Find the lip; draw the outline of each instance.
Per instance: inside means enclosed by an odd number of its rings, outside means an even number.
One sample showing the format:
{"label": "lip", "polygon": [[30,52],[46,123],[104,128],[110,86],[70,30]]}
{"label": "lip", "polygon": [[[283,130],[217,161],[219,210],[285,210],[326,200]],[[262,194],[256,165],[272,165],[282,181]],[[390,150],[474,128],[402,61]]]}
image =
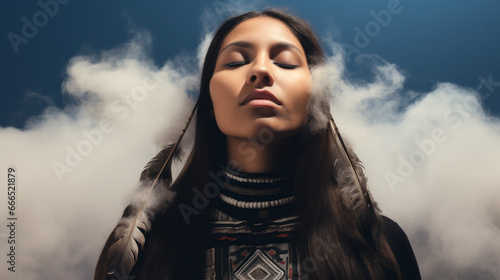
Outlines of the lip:
{"label": "lip", "polygon": [[[272,102],[276,104],[277,105],[281,105],[282,103],[280,100],[269,91],[267,90],[255,89],[250,92],[240,104],[241,105],[245,105],[254,100],[267,100]],[[253,102],[251,103],[256,105],[260,104],[263,105],[263,104],[268,103],[270,102]]]}

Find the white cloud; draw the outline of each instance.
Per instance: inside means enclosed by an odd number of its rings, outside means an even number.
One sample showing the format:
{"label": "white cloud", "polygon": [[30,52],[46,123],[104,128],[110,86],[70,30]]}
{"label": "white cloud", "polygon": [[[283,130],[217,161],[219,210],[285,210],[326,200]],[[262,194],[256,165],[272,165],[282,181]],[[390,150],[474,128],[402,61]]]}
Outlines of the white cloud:
{"label": "white cloud", "polygon": [[333,113],[343,134],[352,142],[357,153],[364,162],[371,190],[384,213],[398,222],[406,232],[412,242],[424,279],[494,279],[500,274],[500,175],[498,168],[500,153],[500,119],[486,115],[481,105],[481,93],[449,83],[439,83],[432,92],[417,94],[403,90],[404,78],[396,66],[382,61],[372,67],[374,75],[373,81],[364,83],[354,82],[346,79],[341,56],[338,49],[334,49],[338,53],[326,67],[320,80],[330,81],[330,86],[334,88]]}
{"label": "white cloud", "polygon": [[[63,86],[66,94],[77,101],[79,105],[68,107],[63,110],[48,108],[41,116],[31,119],[26,129],[0,128],[2,163],[2,181],[6,181],[6,167],[15,165],[18,183],[16,192],[17,206],[16,251],[17,261],[15,274],[7,274],[6,263],[2,263],[2,275],[16,276],[20,279],[90,279],[99,253],[107,237],[119,218],[126,203],[125,198],[135,187],[143,167],[162,145],[176,141],[194,104],[187,94],[197,84],[196,72],[186,76],[182,69],[174,68],[168,63],[158,69],[142,52],[147,41],[136,40],[145,36],[138,36],[132,42],[117,50],[105,52],[98,57],[83,56],[73,57],[67,68],[67,77]],[[0,241],[1,252],[7,252],[6,239]],[[3,204],[2,218],[6,213],[7,206]]]}

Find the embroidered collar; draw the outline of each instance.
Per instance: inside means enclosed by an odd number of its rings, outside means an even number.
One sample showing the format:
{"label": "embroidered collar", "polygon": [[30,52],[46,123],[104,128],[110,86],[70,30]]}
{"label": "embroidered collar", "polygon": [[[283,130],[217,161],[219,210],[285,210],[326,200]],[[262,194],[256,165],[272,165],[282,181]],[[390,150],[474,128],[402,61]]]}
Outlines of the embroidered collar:
{"label": "embroidered collar", "polygon": [[219,195],[219,199],[225,203],[237,208],[252,209],[265,209],[289,204],[294,200],[292,186],[286,176],[279,176],[269,173],[251,173],[233,170],[225,167],[221,167],[226,182],[224,187]]}

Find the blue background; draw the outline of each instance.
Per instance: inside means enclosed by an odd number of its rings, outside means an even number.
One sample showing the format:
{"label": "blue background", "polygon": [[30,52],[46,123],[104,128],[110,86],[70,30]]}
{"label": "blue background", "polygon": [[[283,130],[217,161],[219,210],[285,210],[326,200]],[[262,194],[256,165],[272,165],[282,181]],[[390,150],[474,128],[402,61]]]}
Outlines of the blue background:
{"label": "blue background", "polygon": [[[22,37],[23,16],[33,23],[33,16],[42,9],[38,1],[2,1],[0,5],[0,51],[0,126],[11,126],[22,128],[29,117],[39,114],[48,106],[64,107],[72,102],[61,94],[61,85],[65,77],[65,68],[71,57],[80,54],[90,54],[115,48],[131,39],[131,30],[149,30],[154,38],[149,54],[158,66],[180,54],[194,55],[204,31],[200,18],[203,12],[220,6],[221,2],[197,1],[125,1],[121,0],[97,1],[84,1],[72,0],[65,4],[59,4],[59,11],[44,24],[26,44],[19,44],[17,54],[8,38],[10,31]],[[388,25],[379,30],[366,47],[357,49],[364,54],[374,54],[398,66],[406,76],[405,89],[423,94],[432,90],[438,82],[451,82],[464,87],[476,88],[483,96],[490,95],[482,100],[487,111],[492,115],[500,116],[500,54],[500,31],[500,1],[450,1],[419,1],[401,0],[399,5],[402,12],[392,15]],[[387,9],[388,2],[396,0],[376,1],[370,0],[346,1],[289,1],[261,1],[257,8],[267,6],[287,7],[293,13],[310,21],[319,35],[325,39],[329,33],[337,41],[355,47],[355,28],[364,29],[374,18],[372,13]],[[349,70],[361,79],[369,79],[368,74],[363,72],[363,66],[355,63],[353,53],[347,66]],[[493,81],[489,86],[481,85],[481,79]],[[35,97],[27,92],[33,92],[44,98]],[[41,0],[45,3],[51,0]]]}

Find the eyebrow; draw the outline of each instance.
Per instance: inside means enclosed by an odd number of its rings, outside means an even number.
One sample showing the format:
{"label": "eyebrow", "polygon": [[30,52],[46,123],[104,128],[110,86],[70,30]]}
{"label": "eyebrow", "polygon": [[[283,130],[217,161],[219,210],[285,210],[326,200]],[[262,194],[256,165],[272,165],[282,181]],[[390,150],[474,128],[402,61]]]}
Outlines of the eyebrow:
{"label": "eyebrow", "polygon": [[[285,49],[290,49],[295,50],[303,56],[306,57],[303,53],[298,47],[293,44],[286,42],[278,42],[272,46],[272,48]],[[229,47],[234,46],[238,47],[247,48],[249,49],[254,47],[254,44],[244,41],[237,41],[227,45],[223,48],[221,50],[218,55],[222,54],[223,51]]]}

